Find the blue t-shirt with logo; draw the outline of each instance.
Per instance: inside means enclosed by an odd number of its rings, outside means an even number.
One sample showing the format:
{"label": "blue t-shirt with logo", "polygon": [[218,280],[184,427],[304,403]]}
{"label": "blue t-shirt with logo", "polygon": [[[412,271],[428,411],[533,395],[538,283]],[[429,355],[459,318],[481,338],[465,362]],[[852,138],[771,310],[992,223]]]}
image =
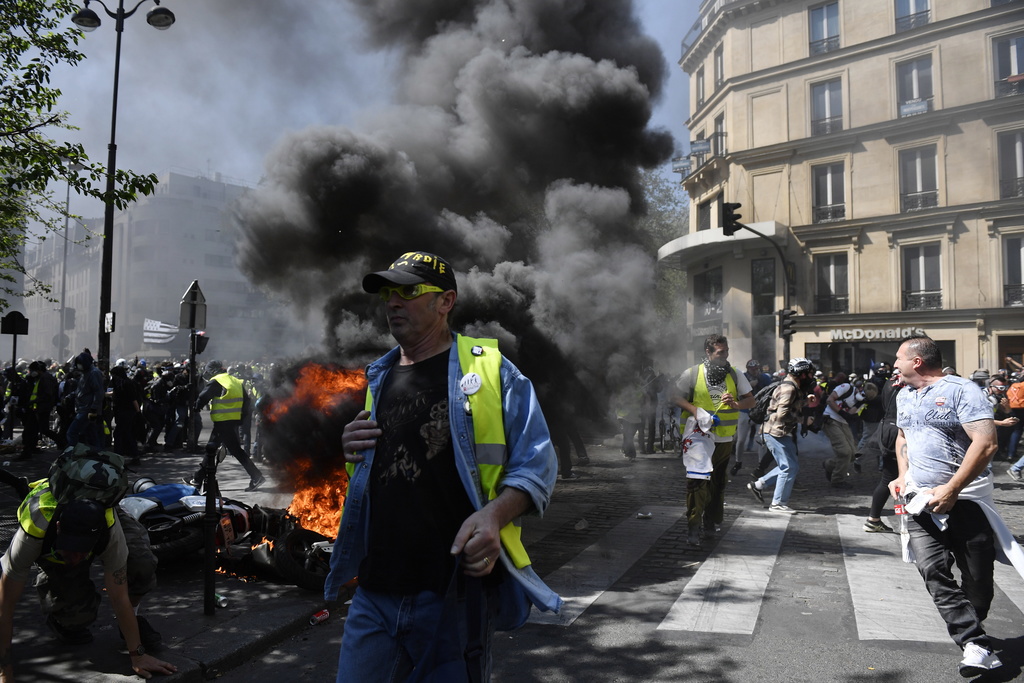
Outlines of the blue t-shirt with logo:
{"label": "blue t-shirt with logo", "polygon": [[[992,409],[983,391],[969,379],[948,375],[932,384],[918,389],[907,386],[897,396],[897,425],[903,432],[907,443],[909,467],[907,478],[919,486],[930,488],[947,483],[959,468],[972,441],[961,425],[983,419],[992,419]],[[991,473],[987,467],[982,476]]]}

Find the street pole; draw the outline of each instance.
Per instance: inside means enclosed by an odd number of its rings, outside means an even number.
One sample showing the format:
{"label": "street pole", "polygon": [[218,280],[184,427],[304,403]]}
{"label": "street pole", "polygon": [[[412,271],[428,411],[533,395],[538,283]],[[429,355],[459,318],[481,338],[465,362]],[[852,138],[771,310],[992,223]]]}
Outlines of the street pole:
{"label": "street pole", "polygon": [[[68,359],[67,321],[66,317],[67,269],[69,242],[70,196],[70,175],[67,182],[67,191],[65,211],[63,255],[61,293],[60,298],[61,305],[60,312],[60,336],[58,360],[62,363]],[[69,162],[68,167],[69,172],[77,172],[85,168],[79,162]]]}

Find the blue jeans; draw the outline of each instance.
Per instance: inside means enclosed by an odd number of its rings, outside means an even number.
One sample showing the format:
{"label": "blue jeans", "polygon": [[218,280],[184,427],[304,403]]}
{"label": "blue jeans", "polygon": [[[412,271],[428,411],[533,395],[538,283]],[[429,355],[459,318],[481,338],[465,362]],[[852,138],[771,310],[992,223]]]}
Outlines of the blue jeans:
{"label": "blue jeans", "polygon": [[[467,621],[465,602],[450,593],[448,599],[430,590],[409,596],[372,592],[359,587],[353,597],[345,623],[339,658],[337,683],[396,683],[400,681],[435,681],[439,683],[460,683],[468,680],[465,658]],[[481,661],[484,668],[482,680],[489,681],[491,668],[490,652],[491,638],[494,630],[493,611],[497,601],[492,599],[481,621],[483,654]]]}
{"label": "blue jeans", "polygon": [[778,437],[765,433],[764,438],[767,447],[778,465],[761,479],[764,488],[775,482],[775,489],[771,504],[786,504],[789,500],[799,468],[795,439],[793,435]]}
{"label": "blue jeans", "polygon": [[95,422],[88,417],[88,412],[77,413],[68,428],[67,437],[67,442],[68,446],[73,446],[81,441],[95,448],[100,448],[101,446],[98,427]]}

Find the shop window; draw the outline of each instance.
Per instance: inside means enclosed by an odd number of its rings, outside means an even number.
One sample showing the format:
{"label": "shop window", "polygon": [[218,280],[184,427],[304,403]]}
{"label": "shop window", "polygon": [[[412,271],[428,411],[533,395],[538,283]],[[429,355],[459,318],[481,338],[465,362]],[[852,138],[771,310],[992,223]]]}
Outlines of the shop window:
{"label": "shop window", "polygon": [[933,110],[933,100],[932,57],[929,55],[901,63],[896,66],[897,74],[897,96],[899,108],[899,117],[906,117],[924,113]]}
{"label": "shop window", "polygon": [[941,245],[931,244],[907,246],[902,249],[903,284],[902,293],[902,310],[908,311],[925,310],[942,310],[941,275]]}
{"label": "shop window", "polygon": [[929,0],[895,0],[896,4],[896,24],[895,29],[897,33],[914,29],[926,25],[930,22],[930,15]]}
{"label": "shop window", "polygon": [[1004,306],[1013,307],[1024,307],[1024,237],[1017,235],[1004,238]]}
{"label": "shop window", "polygon": [[723,308],[722,268],[718,267],[696,275],[694,279],[694,322],[705,322],[715,320],[721,320]]}
{"label": "shop window", "polygon": [[844,252],[834,254],[823,254],[815,256],[814,263],[816,287],[815,298],[815,313],[819,314],[840,313],[847,313],[849,309],[848,255]]}
{"label": "shop window", "polygon": [[841,83],[840,78],[811,86],[811,136],[825,135],[843,130]]}
{"label": "shop window", "polygon": [[822,54],[840,49],[839,22],[839,2],[833,2],[809,9],[810,56]]}
{"label": "shop window", "polygon": [[899,152],[900,190],[900,212],[906,213],[931,208],[938,206],[938,196],[935,146],[928,146]]}
{"label": "shop window", "polygon": [[996,97],[1003,97],[1024,94],[1024,34],[1014,37],[997,40],[994,44],[994,55],[996,79],[995,86]]}
{"label": "shop window", "polygon": [[844,166],[841,162],[812,167],[813,189],[813,223],[819,223],[843,220],[845,216],[844,181]]}
{"label": "shop window", "polygon": [[1003,199],[1024,197],[1024,132],[1018,131],[1014,132],[1001,133],[998,137],[998,143],[1000,198]]}

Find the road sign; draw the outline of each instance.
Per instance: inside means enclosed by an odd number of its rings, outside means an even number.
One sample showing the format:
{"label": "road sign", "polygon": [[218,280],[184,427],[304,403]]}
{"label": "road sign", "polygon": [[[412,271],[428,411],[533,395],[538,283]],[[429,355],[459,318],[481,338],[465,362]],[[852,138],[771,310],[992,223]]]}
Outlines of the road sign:
{"label": "road sign", "polygon": [[206,299],[199,286],[198,280],[194,280],[186,291],[181,300],[179,320],[179,327],[193,330],[206,328]]}
{"label": "road sign", "polygon": [[29,328],[29,320],[21,313],[17,311],[12,311],[0,319],[0,334],[19,335],[27,335]]}

